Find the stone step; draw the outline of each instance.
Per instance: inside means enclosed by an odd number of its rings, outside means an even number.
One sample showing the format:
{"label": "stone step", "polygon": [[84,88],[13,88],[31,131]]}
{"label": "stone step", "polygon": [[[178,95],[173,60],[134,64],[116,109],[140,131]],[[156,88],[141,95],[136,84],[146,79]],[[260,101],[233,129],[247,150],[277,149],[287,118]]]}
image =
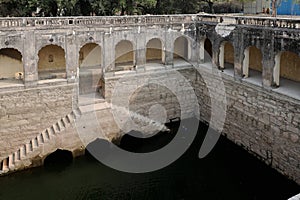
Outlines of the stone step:
{"label": "stone step", "polygon": [[51,139],[51,137],[55,136],[55,132],[53,126],[51,126],[51,127],[47,129],[48,134],[50,139]]}
{"label": "stone step", "polygon": [[81,115],[81,113],[79,109],[76,109],[75,111],[74,109],[72,113],[74,114],[75,118],[76,119],[80,117]]}
{"label": "stone step", "polygon": [[24,158],[26,155],[26,146],[24,145],[22,146],[21,147],[19,150],[20,154],[20,159]]}
{"label": "stone step", "polygon": [[19,149],[16,153],[15,151],[15,161],[19,161],[21,159],[20,155],[20,151]]}
{"label": "stone step", "polygon": [[10,169],[13,165],[14,166],[15,161],[14,160],[14,155],[12,154],[10,154],[8,158],[8,166]]}
{"label": "stone step", "polygon": [[50,138],[48,134],[48,129],[44,130],[42,133],[42,137],[44,142],[50,140]]}
{"label": "stone step", "polygon": [[55,124],[52,125],[53,131],[54,129],[54,134],[58,134],[60,131],[58,126],[56,122]]}
{"label": "stone step", "polygon": [[57,123],[57,124],[59,128],[60,132],[64,130],[65,128],[65,127],[60,119]]}
{"label": "stone step", "polygon": [[27,143],[26,146],[26,150],[27,154],[31,152],[32,152],[33,148],[32,150],[32,146],[31,142],[29,143]]}
{"label": "stone step", "polygon": [[35,150],[38,146],[38,143],[37,138],[35,138],[31,140],[33,150],[34,148]]}
{"label": "stone step", "polygon": [[27,154],[33,151],[41,145],[45,143],[46,141],[51,139],[51,137],[65,129],[77,118],[81,116],[81,112],[77,109],[72,111],[73,112],[60,119],[57,123],[53,124],[50,128],[48,128],[38,135],[28,143],[27,143],[22,146],[14,153],[10,155],[6,158],[0,163],[0,174],[7,172],[10,169],[14,169],[14,164],[27,156]]}
{"label": "stone step", "polygon": [[101,102],[103,103],[92,104],[90,105],[80,106],[80,113],[86,113],[98,111],[106,109],[109,109],[110,108],[110,104],[109,104],[106,102]]}
{"label": "stone step", "polygon": [[67,126],[66,122],[64,121],[64,117],[60,119],[60,121],[65,129]]}
{"label": "stone step", "polygon": [[43,144],[44,144],[44,139],[42,135],[43,134],[39,134],[37,137],[38,145],[39,146]]}
{"label": "stone step", "polygon": [[2,171],[7,172],[9,170],[8,165],[8,160],[9,158],[8,157],[4,159],[2,163]]}
{"label": "stone step", "polygon": [[68,121],[67,117],[63,117],[62,120],[63,123],[66,128],[70,126],[70,122]]}
{"label": "stone step", "polygon": [[83,106],[95,104],[101,103],[105,102],[105,99],[101,98],[97,98],[97,96],[90,95],[90,96],[89,98],[85,100],[79,97],[80,98],[79,101],[79,106]]}
{"label": "stone step", "polygon": [[69,122],[70,123],[74,122],[75,119],[73,114],[68,114],[67,117],[67,119]]}

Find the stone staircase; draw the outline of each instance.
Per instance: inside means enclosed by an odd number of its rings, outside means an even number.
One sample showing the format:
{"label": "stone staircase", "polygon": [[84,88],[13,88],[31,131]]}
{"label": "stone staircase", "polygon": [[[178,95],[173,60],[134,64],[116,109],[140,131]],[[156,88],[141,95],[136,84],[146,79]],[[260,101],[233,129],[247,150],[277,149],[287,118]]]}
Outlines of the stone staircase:
{"label": "stone staircase", "polygon": [[[72,125],[72,123],[81,116],[81,113],[79,109],[75,110],[74,110],[69,114],[62,118],[54,124],[49,128],[46,129],[40,133],[34,138],[29,141],[25,144],[20,147],[17,151],[11,154],[0,162],[0,175],[1,175],[21,169],[26,167],[25,161],[35,157],[38,156],[39,153],[43,147],[43,145],[47,143],[52,140],[60,134],[63,134],[64,129],[65,130]],[[29,162],[30,166],[31,162]]]}
{"label": "stone staircase", "polygon": [[[124,107],[116,106],[115,104],[114,109],[118,110],[118,114],[119,112],[120,116],[123,116],[128,117],[128,114],[129,114],[130,118],[135,121],[135,123],[139,124],[142,128],[142,132],[146,135],[152,135],[154,131],[155,132],[160,131],[165,131],[169,132],[170,131],[169,128],[167,128],[165,124],[155,120],[151,119],[150,118],[133,111],[129,111],[129,113],[128,112],[128,110]],[[126,118],[122,119],[121,119],[122,117],[120,119],[121,121],[125,121],[127,120]]]}

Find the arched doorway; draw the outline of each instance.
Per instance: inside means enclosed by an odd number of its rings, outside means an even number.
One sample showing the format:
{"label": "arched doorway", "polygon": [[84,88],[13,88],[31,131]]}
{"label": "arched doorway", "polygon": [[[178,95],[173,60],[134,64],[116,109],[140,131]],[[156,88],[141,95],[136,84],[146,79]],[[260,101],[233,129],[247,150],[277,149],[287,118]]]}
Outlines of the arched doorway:
{"label": "arched doorway", "polygon": [[204,51],[205,49],[204,56],[204,62],[211,62],[212,58],[212,44],[210,40],[211,39],[206,38],[204,41]]}
{"label": "arched doorway", "polygon": [[234,67],[234,48],[231,42],[226,41],[222,43],[220,47],[219,60],[220,68],[223,69],[233,69]]}
{"label": "arched doorway", "polygon": [[289,51],[283,51],[285,52],[280,52],[276,55],[275,60],[275,65],[273,74],[274,80],[274,85],[278,87],[279,85],[280,87],[276,91],[298,98],[296,99],[300,99],[300,94],[299,90],[300,84],[300,58],[296,53]]}
{"label": "arched doorway", "polygon": [[204,63],[211,62],[212,60],[212,45],[211,41],[207,38],[205,38],[200,41],[200,49],[199,54],[200,52],[199,58],[200,56],[200,62]]}
{"label": "arched doorway", "polygon": [[188,61],[189,59],[189,45],[187,37],[181,36],[177,38],[174,43],[174,55],[173,53],[174,60],[178,60],[182,59]]}
{"label": "arched doorway", "polygon": [[100,46],[98,44],[94,43],[88,43],[81,47],[80,51],[79,52],[79,94],[82,95],[99,93],[101,92],[102,74],[102,50]]}
{"label": "arched doorway", "polygon": [[24,71],[22,59],[22,55],[18,50],[11,48],[2,48],[4,49],[0,49],[0,85],[13,84],[18,84],[18,83],[22,84],[24,79]]}
{"label": "arched doorway", "polygon": [[38,68],[39,80],[50,79],[65,79],[66,77],[66,65],[65,52],[63,48],[57,45],[48,45],[40,49],[40,50],[38,54],[39,59],[38,64]]}
{"label": "arched doorway", "polygon": [[98,44],[94,43],[88,43],[81,47],[80,51],[79,52],[79,67],[82,68],[97,68],[101,67],[102,61],[102,50],[100,46]]}
{"label": "arched doorway", "polygon": [[293,81],[300,82],[300,57],[295,53],[289,51],[285,51],[277,54],[276,57],[277,58],[275,62],[277,64],[278,61],[278,66],[276,66],[274,70],[275,70],[279,71],[276,73],[277,78],[274,79],[276,79],[276,83],[279,87],[280,79],[279,81],[280,78],[287,79]]}
{"label": "arched doorway", "polygon": [[243,77],[246,78],[250,77],[254,82],[258,84],[262,84],[262,69],[263,71],[262,62],[262,55],[261,50],[254,46],[250,46],[244,50],[243,70]]}
{"label": "arched doorway", "polygon": [[118,70],[130,70],[134,69],[135,62],[134,61],[135,56],[132,42],[131,42],[127,40],[121,40],[115,47],[115,69]]}
{"label": "arched doorway", "polygon": [[162,64],[163,62],[163,57],[162,44],[161,40],[157,38],[152,38],[154,39],[149,40],[146,46],[146,63],[157,63]]}

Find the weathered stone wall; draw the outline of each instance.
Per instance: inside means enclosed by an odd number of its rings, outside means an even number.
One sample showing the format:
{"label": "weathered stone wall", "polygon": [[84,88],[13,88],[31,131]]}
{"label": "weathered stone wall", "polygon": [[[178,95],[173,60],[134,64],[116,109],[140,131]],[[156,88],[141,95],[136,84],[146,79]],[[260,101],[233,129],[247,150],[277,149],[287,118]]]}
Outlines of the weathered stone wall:
{"label": "weathered stone wall", "polygon": [[[289,177],[300,184],[300,134],[299,130],[300,122],[300,102],[289,97],[273,92],[268,92],[259,87],[237,80],[223,73],[220,77],[212,75],[206,67],[200,66],[197,70],[193,69],[181,69],[179,71],[185,78],[192,85],[197,96],[200,109],[200,120],[212,123],[211,118],[211,105],[212,99],[219,104],[226,103],[227,108],[225,124],[222,133],[227,136],[230,140],[241,146],[261,159],[267,164]],[[166,109],[167,119],[176,117],[180,117],[181,112],[187,112],[189,117],[195,114],[191,101],[187,101],[190,107],[180,107],[178,103],[178,97],[164,87],[153,84],[147,84],[142,88],[137,87],[138,79],[145,80],[146,75],[137,75],[125,81],[118,78],[109,78],[105,79],[105,87],[107,99],[111,99],[111,95],[118,82],[125,84],[127,88],[133,87],[137,90],[129,96],[130,109],[142,115],[149,117],[149,109],[154,105],[159,104]],[[174,74],[168,71],[161,73],[155,73],[157,84],[162,83],[158,80],[172,81]],[[174,86],[187,98],[189,98],[187,88],[180,81]],[[223,102],[221,96],[225,89],[219,84],[220,80],[224,82],[227,102]],[[126,99],[126,95],[121,95],[114,98],[122,98]],[[209,82],[204,81],[203,77],[204,75]],[[114,102],[122,102],[120,101],[111,101]]]}
{"label": "weathered stone wall", "polygon": [[39,86],[41,87],[22,90],[16,90],[8,92],[1,92],[0,97],[0,159],[2,159],[9,154],[14,152],[23,145],[35,137],[39,133],[53,124],[62,117],[71,112],[72,108],[72,99],[74,84],[64,84],[66,85],[53,86],[45,85],[45,87]]}
{"label": "weathered stone wall", "polygon": [[[258,156],[262,160],[283,174],[300,183],[300,148],[299,150],[300,142],[299,138],[300,136],[299,128],[300,124],[300,102],[289,97],[272,92],[265,91],[261,88],[247,83],[238,81],[223,73],[223,80],[226,90],[227,107],[226,118],[223,134],[227,136],[232,141]],[[203,80],[201,78],[192,80],[196,93],[198,96],[201,109],[201,119],[207,121],[210,119],[210,96]],[[220,95],[223,88],[212,81],[207,86]],[[212,75],[200,67],[201,75],[207,77],[211,76],[211,80],[218,79],[218,77]],[[195,72],[192,70],[183,70],[182,73],[188,78],[195,77]],[[213,98],[217,96],[212,95]]]}
{"label": "weathered stone wall", "polygon": [[195,114],[195,105],[197,105],[197,97],[192,95],[193,89],[186,79],[175,70],[163,70],[161,71],[135,74],[126,74],[122,76],[111,77],[105,78],[105,100],[116,106],[128,106],[130,110],[151,119],[149,111],[152,106],[161,105],[165,110],[161,110],[160,114],[166,112],[165,119],[170,119],[178,117],[181,118],[186,118],[196,116],[197,112]]}

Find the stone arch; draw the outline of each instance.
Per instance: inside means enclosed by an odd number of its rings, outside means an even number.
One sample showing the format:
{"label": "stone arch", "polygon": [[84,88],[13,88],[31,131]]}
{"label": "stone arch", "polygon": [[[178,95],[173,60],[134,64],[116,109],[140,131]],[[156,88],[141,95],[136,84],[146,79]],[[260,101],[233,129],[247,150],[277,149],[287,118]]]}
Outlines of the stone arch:
{"label": "stone arch", "polygon": [[252,71],[252,75],[258,74],[262,75],[261,74],[263,70],[262,61],[262,53],[260,49],[255,46],[249,46],[244,50],[243,69],[243,77],[248,78],[250,75]]}
{"label": "stone arch", "polygon": [[221,69],[225,69],[234,68],[234,48],[231,42],[229,41],[223,41],[220,46],[219,57],[219,61],[220,67]]}
{"label": "stone arch", "polygon": [[118,42],[115,47],[115,66],[116,68],[120,68],[124,70],[130,70],[134,67],[135,63],[135,56],[134,47],[132,42],[128,40],[122,40]]}
{"label": "stone arch", "polygon": [[[93,94],[96,92],[100,92],[101,85],[102,71],[102,50],[101,46],[96,43],[91,42],[85,44],[80,48],[79,53],[79,57],[78,61],[79,65],[79,95]],[[79,97],[79,101],[81,100]]]}
{"label": "stone arch", "polygon": [[79,51],[79,67],[82,68],[82,67],[87,68],[100,68],[102,65],[102,50],[101,46],[96,43],[92,42],[88,43],[87,43],[82,46]]}
{"label": "stone arch", "polygon": [[24,79],[24,74],[23,57],[20,51],[14,48],[3,48],[1,49],[0,50],[0,80],[16,80],[17,82],[25,80]]}
{"label": "stone arch", "polygon": [[146,45],[146,62],[151,62],[164,63],[163,42],[158,38],[153,38],[149,40]]}
{"label": "stone arch", "polygon": [[50,44],[43,47],[39,50],[38,55],[39,59],[38,60],[38,70],[39,78],[40,80],[45,79],[66,78],[66,59],[65,52],[63,48],[57,45]]}
{"label": "stone arch", "polygon": [[174,44],[173,57],[174,59],[179,58],[186,60],[189,60],[191,56],[190,42],[188,38],[184,36],[180,36],[175,39]]}
{"label": "stone arch", "polygon": [[203,62],[211,62],[212,58],[212,43],[210,39],[205,37],[201,40],[200,41],[200,61]]}
{"label": "stone arch", "polygon": [[284,51],[277,53],[275,57],[275,65],[273,73],[274,80],[274,84],[277,86],[281,85],[280,84],[280,78],[283,78],[288,79],[294,81],[300,82],[300,57],[296,53],[289,51]]}

